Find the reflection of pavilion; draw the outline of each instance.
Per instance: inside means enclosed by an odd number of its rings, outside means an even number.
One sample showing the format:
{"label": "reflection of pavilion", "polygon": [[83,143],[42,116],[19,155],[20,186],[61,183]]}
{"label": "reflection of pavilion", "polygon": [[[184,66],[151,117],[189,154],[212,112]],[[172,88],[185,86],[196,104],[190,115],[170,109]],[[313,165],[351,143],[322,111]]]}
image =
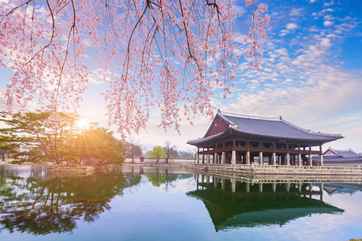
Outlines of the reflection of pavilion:
{"label": "reflection of pavilion", "polygon": [[[251,227],[261,225],[270,225],[274,224],[283,225],[292,220],[314,214],[333,213],[343,212],[343,210],[323,202],[322,184],[317,187],[310,184],[274,183],[262,184],[254,184],[246,182],[239,182],[234,179],[223,179],[215,177],[205,176],[197,176],[197,190],[188,193],[188,195],[195,197],[203,201],[215,226],[216,231],[225,229],[229,229],[239,227]],[[318,195],[318,199],[313,198]]]}
{"label": "reflection of pavilion", "polygon": [[353,194],[353,193],[362,191],[362,186],[361,184],[345,183],[329,183],[331,184],[327,184],[324,186],[324,190],[329,194],[340,193],[348,193]]}

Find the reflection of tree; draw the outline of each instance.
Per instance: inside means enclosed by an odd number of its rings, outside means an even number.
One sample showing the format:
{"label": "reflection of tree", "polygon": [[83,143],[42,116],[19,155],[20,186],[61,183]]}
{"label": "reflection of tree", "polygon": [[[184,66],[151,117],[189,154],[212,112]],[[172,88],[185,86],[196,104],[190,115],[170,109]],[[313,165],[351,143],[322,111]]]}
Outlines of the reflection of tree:
{"label": "reflection of tree", "polygon": [[192,176],[191,174],[170,174],[167,169],[161,171],[158,169],[157,168],[155,172],[147,173],[145,174],[152,185],[158,187],[162,185],[162,184],[166,184],[166,185],[176,180],[184,178],[188,178]]}
{"label": "reflection of tree", "polygon": [[[14,180],[1,176],[0,181],[1,190],[0,195],[0,224],[11,232],[15,231],[28,232],[35,234],[46,234],[54,232],[61,232],[70,231],[74,229],[76,225],[76,220],[82,219],[88,222],[92,222],[103,212],[110,209],[109,203],[114,196],[121,193],[125,187],[135,185],[140,182],[140,178],[134,177],[129,177],[112,173],[112,175],[106,174],[101,174],[89,176],[61,177],[57,177],[44,179],[32,178]],[[4,189],[5,186],[12,187],[11,189]]]}

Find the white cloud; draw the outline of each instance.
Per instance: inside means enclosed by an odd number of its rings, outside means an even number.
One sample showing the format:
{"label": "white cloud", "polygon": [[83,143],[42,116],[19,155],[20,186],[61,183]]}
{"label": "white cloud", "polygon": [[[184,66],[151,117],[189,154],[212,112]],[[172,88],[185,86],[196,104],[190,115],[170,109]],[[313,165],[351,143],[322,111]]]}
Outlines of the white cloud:
{"label": "white cloud", "polygon": [[333,25],[333,22],[329,20],[325,20],[323,24],[325,27],[329,27]]}
{"label": "white cloud", "polygon": [[329,38],[322,38],[320,43],[321,47],[325,48],[329,48],[331,46],[331,42]]}
{"label": "white cloud", "polygon": [[291,17],[298,17],[302,15],[302,9],[300,8],[292,8],[289,14]]}
{"label": "white cloud", "polygon": [[[272,115],[276,116],[281,115],[295,123],[301,126],[317,130],[332,132],[339,132],[347,138],[337,144],[342,148],[352,147],[358,150],[362,150],[362,140],[359,138],[362,133],[362,128],[360,124],[362,121],[362,113],[357,112],[362,109],[362,98],[360,91],[362,88],[362,79],[361,75],[348,73],[336,68],[321,65],[316,70],[302,86],[286,86],[280,85],[273,88],[262,89],[252,93],[240,93],[239,99],[229,106],[229,111],[239,112],[249,114],[264,115],[268,116]],[[342,118],[345,122],[337,123],[338,117],[343,112],[356,112],[357,118],[350,120]],[[326,127],[324,123],[328,121],[331,123]]]}
{"label": "white cloud", "polygon": [[291,31],[293,31],[297,29],[298,27],[299,26],[295,23],[289,22],[291,23],[286,24],[285,28],[281,30],[280,35],[282,37],[286,35]]}
{"label": "white cloud", "polygon": [[298,25],[294,23],[289,23],[286,25],[286,29],[290,30],[294,30],[298,28]]}
{"label": "white cloud", "polygon": [[362,97],[359,92],[362,88],[362,77],[351,75],[340,70],[325,66],[321,66],[314,74],[312,74],[304,86],[292,86],[290,87],[282,86],[272,89],[264,89],[254,93],[244,93],[240,94],[239,100],[230,106],[232,109],[244,112],[258,114],[265,114],[269,115],[283,113],[295,119],[313,113],[312,119],[329,114],[333,114],[343,110],[345,106],[350,106],[352,100],[356,108],[362,109]]}

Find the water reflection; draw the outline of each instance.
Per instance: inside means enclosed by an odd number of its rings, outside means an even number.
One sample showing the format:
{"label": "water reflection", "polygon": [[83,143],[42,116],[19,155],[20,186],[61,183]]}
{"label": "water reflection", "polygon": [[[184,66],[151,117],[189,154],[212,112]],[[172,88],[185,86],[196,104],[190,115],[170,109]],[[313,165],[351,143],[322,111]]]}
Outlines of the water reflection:
{"label": "water reflection", "polygon": [[343,210],[337,207],[328,204],[323,201],[323,191],[324,185],[321,183],[317,184],[298,182],[300,183],[261,183],[243,182],[236,179],[226,179],[213,176],[199,175],[195,175],[197,186],[196,190],[188,193],[188,195],[202,200],[213,222],[216,231],[241,227],[252,227],[262,225],[272,225],[277,224],[282,226],[292,220],[314,214],[322,214],[327,213],[331,214],[344,212]]}
{"label": "water reflection", "polygon": [[26,177],[21,177],[16,173],[2,168],[0,175],[0,223],[4,229],[14,232],[26,232],[34,234],[46,234],[55,232],[59,233],[73,230],[76,226],[76,220],[81,219],[87,222],[91,222],[95,220],[99,214],[110,208],[109,202],[116,194],[122,194],[122,190],[127,187],[138,184],[140,180],[140,176],[130,175],[125,175],[116,172],[111,175],[103,173],[95,175],[85,176],[37,176],[33,173],[42,173],[38,171],[31,171],[32,176]]}
{"label": "water reflection", "polygon": [[[302,225],[310,234],[296,232],[307,240],[311,240],[311,235],[317,234],[329,238],[331,229],[343,233],[343,239],[334,236],[332,240],[347,240],[352,237],[358,237],[361,220],[359,204],[362,193],[356,191],[361,189],[361,184],[339,183],[303,182],[295,180],[280,180],[229,178],[193,174],[184,170],[158,167],[129,166],[122,169],[112,169],[85,176],[73,175],[63,176],[55,175],[42,168],[34,169],[4,169],[0,168],[0,240],[33,240],[54,238],[65,241],[80,240],[176,240],[199,240],[204,240],[207,235],[212,241],[227,240],[239,240],[242,236],[249,240],[270,240],[270,233],[286,232],[279,240],[295,240],[295,233]],[[321,220],[326,224],[320,229]]]}
{"label": "water reflection", "polygon": [[122,170],[118,168],[104,172],[98,172],[92,175],[67,175],[63,176],[48,174],[46,169],[42,168],[33,168],[29,169],[19,168],[5,168],[0,166],[0,221],[1,229],[5,229],[11,232],[25,232],[37,235],[43,235],[51,233],[59,233],[73,231],[76,227],[76,221],[79,220],[86,222],[94,222],[100,214],[110,209],[110,201],[117,195],[122,195],[124,189],[139,184],[143,173],[154,187],[158,187],[165,183],[166,190],[175,180],[192,177],[192,174],[169,173],[168,169],[160,168],[145,169],[141,168],[134,169],[134,168]]}

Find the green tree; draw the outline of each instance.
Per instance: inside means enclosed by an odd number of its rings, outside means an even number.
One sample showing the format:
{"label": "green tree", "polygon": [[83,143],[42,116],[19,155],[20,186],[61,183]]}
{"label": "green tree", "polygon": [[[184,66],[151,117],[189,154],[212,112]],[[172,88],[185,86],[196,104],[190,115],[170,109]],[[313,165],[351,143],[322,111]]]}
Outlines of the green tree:
{"label": "green tree", "polygon": [[63,113],[37,112],[28,112],[26,113],[18,113],[11,115],[5,113],[1,113],[0,121],[4,127],[0,129],[0,151],[13,154],[12,155],[18,162],[27,161],[33,162],[50,161],[57,163],[64,161],[68,161],[79,162],[83,160],[95,160],[99,163],[121,163],[123,160],[123,145],[121,141],[115,138],[111,132],[105,129],[94,126],[82,131],[77,131],[73,128],[76,117],[75,115]]}
{"label": "green tree", "polygon": [[153,158],[157,160],[158,162],[161,158],[165,158],[166,156],[166,152],[164,148],[160,146],[155,146],[149,153],[149,155],[148,153],[149,158]]}
{"label": "green tree", "polygon": [[2,128],[0,128],[0,148],[17,160],[37,162],[35,161],[52,160],[57,162],[61,160],[61,157],[58,152],[58,146],[64,136],[71,132],[72,128],[76,119],[76,116],[71,114],[58,112],[21,112],[13,114],[2,112],[0,115],[0,121]]}
{"label": "green tree", "polygon": [[75,149],[79,155],[80,159],[94,158],[99,160],[103,162],[121,163],[123,160],[123,154],[124,150],[123,145],[121,141],[115,138],[111,132],[103,128],[91,128],[77,135],[76,145],[79,147],[72,147],[69,149]]}

